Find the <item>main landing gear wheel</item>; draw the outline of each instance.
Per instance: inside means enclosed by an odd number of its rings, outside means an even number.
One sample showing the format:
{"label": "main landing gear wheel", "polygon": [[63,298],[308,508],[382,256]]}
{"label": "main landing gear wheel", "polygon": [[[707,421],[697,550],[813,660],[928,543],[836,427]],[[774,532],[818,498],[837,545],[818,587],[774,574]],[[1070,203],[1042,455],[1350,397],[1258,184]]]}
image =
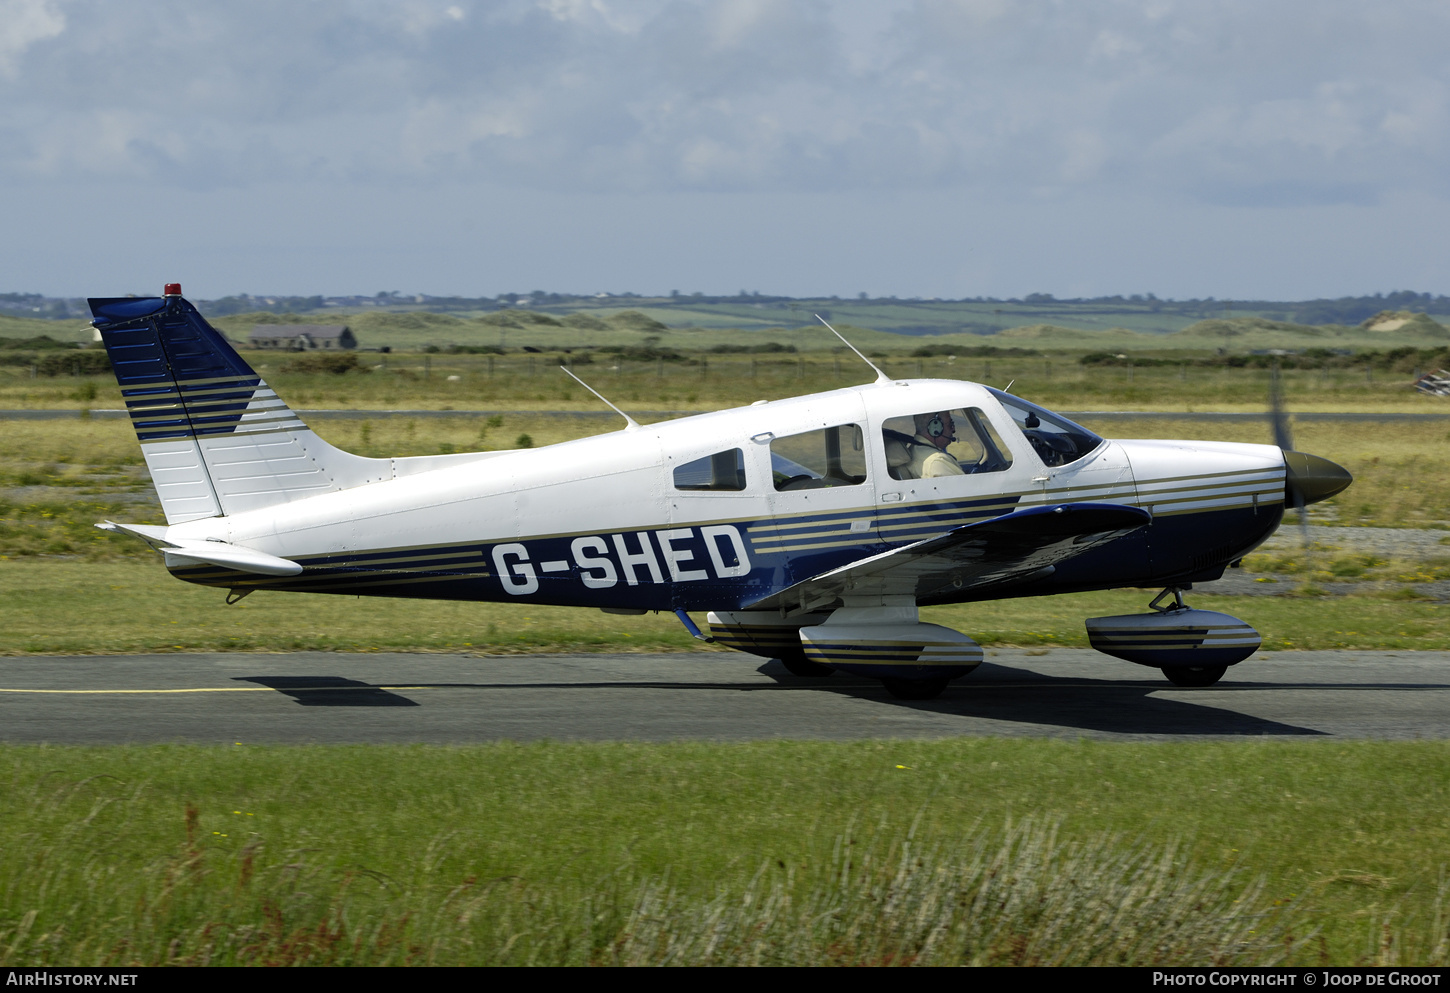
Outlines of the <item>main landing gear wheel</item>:
{"label": "main landing gear wheel", "polygon": [[1173,667],[1165,667],[1161,669],[1165,676],[1174,684],[1181,687],[1206,687],[1215,684],[1227,671],[1227,665],[1192,667],[1185,666]]}
{"label": "main landing gear wheel", "polygon": [[784,667],[793,675],[800,677],[827,677],[833,675],[835,671],[833,668],[806,659],[803,653],[799,654],[793,653],[789,656],[783,656],[780,660]]}
{"label": "main landing gear wheel", "polygon": [[906,700],[927,700],[934,699],[942,693],[950,682],[950,678],[936,678],[916,680],[888,678],[882,680],[884,687],[894,698]]}

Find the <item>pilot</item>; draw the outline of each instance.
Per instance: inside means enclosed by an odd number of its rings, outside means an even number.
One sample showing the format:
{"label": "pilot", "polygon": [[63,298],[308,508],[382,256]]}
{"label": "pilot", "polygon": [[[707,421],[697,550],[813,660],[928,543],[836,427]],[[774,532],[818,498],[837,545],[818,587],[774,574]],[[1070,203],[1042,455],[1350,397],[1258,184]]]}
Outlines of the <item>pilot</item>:
{"label": "pilot", "polygon": [[954,422],[949,411],[933,412],[914,415],[915,435],[912,440],[910,462],[902,468],[902,475],[908,478],[925,478],[965,474],[958,462],[944,450],[956,440]]}

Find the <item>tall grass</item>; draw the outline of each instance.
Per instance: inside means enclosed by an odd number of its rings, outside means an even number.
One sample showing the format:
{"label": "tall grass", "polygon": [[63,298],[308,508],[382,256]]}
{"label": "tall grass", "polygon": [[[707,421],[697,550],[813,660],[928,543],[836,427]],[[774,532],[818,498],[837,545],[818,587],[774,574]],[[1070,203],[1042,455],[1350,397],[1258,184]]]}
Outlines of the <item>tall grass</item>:
{"label": "tall grass", "polygon": [[[1132,844],[1108,835],[1064,842],[1054,823],[1026,820],[1001,830],[974,829],[955,842],[920,845],[911,832],[848,830],[835,838],[829,864],[807,875],[768,860],[743,884],[702,899],[675,887],[668,875],[635,879],[625,867],[588,886],[556,886],[514,877],[449,879],[433,865],[448,836],[435,837],[419,855],[417,875],[405,881],[301,849],[273,851],[258,839],[229,852],[204,844],[194,808],[187,808],[185,842],[131,869],[118,868],[103,847],[78,865],[42,842],[6,880],[0,956],[9,965],[483,965],[1179,965],[1272,964],[1302,951],[1313,930],[1294,907],[1266,907],[1262,885],[1230,872],[1201,870],[1186,863],[1175,845]],[[90,828],[89,816],[70,827],[77,833]]]}
{"label": "tall grass", "polygon": [[1446,751],[1443,742],[1205,742],[1165,745],[963,739],[939,741],[515,744],[456,747],[0,748],[0,955],[7,964],[623,964],[1268,963],[1446,962]]}
{"label": "tall grass", "polygon": [[837,839],[828,874],[796,898],[790,883],[764,865],[742,894],[723,894],[705,903],[683,900],[657,882],[638,889],[624,936],[611,957],[621,964],[807,965],[1139,965],[1270,964],[1299,949],[1307,935],[1288,912],[1263,906],[1262,887],[1225,872],[1204,872],[1182,863],[1175,845],[1159,848],[1100,835],[1082,842],[1061,842],[1055,825],[1028,820],[1000,832],[977,830],[955,843],[918,846],[910,834],[873,838],[862,845],[851,833]]}

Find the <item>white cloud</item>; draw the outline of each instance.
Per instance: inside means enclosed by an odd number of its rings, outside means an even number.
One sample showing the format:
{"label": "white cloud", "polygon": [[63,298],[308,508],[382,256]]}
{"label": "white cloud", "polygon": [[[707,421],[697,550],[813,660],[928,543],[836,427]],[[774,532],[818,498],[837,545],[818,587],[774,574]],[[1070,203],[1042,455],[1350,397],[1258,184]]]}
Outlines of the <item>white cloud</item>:
{"label": "white cloud", "polygon": [[58,36],[66,29],[66,19],[50,0],[0,0],[0,74],[12,78],[17,74],[20,61],[28,49],[37,42]]}
{"label": "white cloud", "polygon": [[[723,190],[912,189],[975,186],[1009,192],[1159,190],[1164,196],[1261,198],[1298,184],[1329,197],[1400,188],[1445,191],[1450,75],[1435,42],[1450,28],[1450,7],[1423,0],[1378,9],[1349,1],[1067,4],[1050,0],[795,0],[421,0],[307,4],[262,0],[243,6],[212,0],[134,0],[125,7],[91,0],[0,0],[0,175],[155,175],[199,188],[295,178],[504,184],[554,190]],[[65,30],[67,45],[36,46]]]}

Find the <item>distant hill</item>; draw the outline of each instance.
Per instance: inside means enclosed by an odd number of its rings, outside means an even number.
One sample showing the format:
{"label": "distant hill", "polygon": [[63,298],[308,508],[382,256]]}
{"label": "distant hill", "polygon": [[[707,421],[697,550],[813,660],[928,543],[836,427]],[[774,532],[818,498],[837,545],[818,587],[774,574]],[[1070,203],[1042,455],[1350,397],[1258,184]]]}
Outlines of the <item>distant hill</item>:
{"label": "distant hill", "polygon": [[93,330],[87,323],[77,320],[60,321],[42,318],[29,318],[0,315],[0,338],[27,339],[45,337],[65,342],[90,343],[93,339]]}
{"label": "distant hill", "polygon": [[1398,333],[1402,335],[1423,335],[1427,337],[1438,338],[1450,337],[1450,330],[1424,313],[1408,311],[1392,311],[1386,310],[1378,313],[1359,325],[1367,331],[1379,333]]}
{"label": "distant hill", "polygon": [[1212,319],[1200,321],[1165,337],[1176,342],[1188,340],[1197,344],[1222,346],[1226,342],[1232,341],[1235,347],[1242,347],[1243,343],[1234,339],[1248,338],[1257,341],[1265,340],[1269,336],[1297,336],[1309,339],[1325,338],[1325,328],[1255,317],[1227,319]]}
{"label": "distant hill", "polygon": [[1197,348],[1226,348],[1232,351],[1246,351],[1279,348],[1292,350],[1308,347],[1327,347],[1377,349],[1416,344],[1422,345],[1441,342],[1450,338],[1450,330],[1424,314],[1413,312],[1383,312],[1357,326],[1333,325],[1310,325],[1252,317],[1200,321],[1178,332],[1163,337],[1162,346]]}
{"label": "distant hill", "polygon": [[524,310],[511,310],[487,314],[475,319],[476,324],[492,327],[511,328],[523,328],[533,326],[561,327],[563,323],[555,316]]}
{"label": "distant hill", "polygon": [[1046,345],[1098,347],[1106,336],[1132,335],[1139,336],[1137,332],[1119,328],[1100,330],[1086,330],[1064,327],[1048,324],[1034,324],[1004,330],[990,336],[978,336],[985,340],[1007,339],[1016,340],[1033,340]]}
{"label": "distant hill", "polygon": [[[861,350],[902,356],[924,347],[941,354],[972,354],[974,349],[1024,347],[1043,352],[1184,352],[1225,350],[1238,354],[1275,349],[1322,348],[1360,350],[1437,346],[1450,340],[1450,328],[1421,311],[1402,308],[1376,310],[1356,323],[1314,325],[1269,315],[1222,311],[1192,321],[1185,315],[1153,312],[1161,301],[1130,301],[1109,305],[1037,300],[1029,304],[931,301],[831,301],[709,306],[698,301],[642,301],[639,307],[621,307],[619,299],[540,310],[510,307],[479,314],[375,306],[353,313],[336,307],[310,314],[255,311],[207,318],[235,342],[244,342],[255,324],[314,324],[324,315],[328,323],[349,325],[362,348],[416,349],[455,346],[560,351],[622,345],[704,352],[717,348],[766,355],[776,346],[807,352],[839,350],[842,345],[813,318],[819,312]],[[67,342],[90,343],[93,333],[86,323],[0,315],[0,337],[26,339],[44,335]],[[990,334],[981,329],[988,321],[997,325]]]}

